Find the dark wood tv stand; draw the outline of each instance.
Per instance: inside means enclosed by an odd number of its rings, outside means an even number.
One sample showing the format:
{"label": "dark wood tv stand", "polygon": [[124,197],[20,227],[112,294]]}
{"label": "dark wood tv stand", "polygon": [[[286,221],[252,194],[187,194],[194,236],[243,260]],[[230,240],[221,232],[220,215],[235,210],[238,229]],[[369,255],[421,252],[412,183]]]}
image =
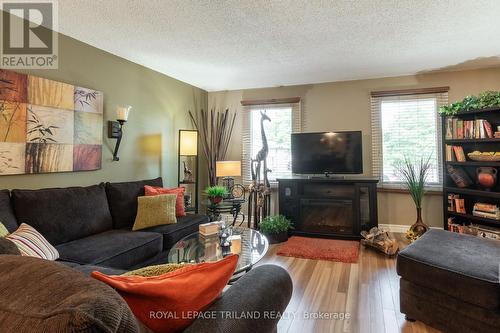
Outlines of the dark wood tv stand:
{"label": "dark wood tv stand", "polygon": [[279,187],[279,212],[293,221],[295,229],[291,232],[296,235],[348,239],[359,239],[361,230],[368,230],[372,227],[378,225],[377,216],[377,193],[376,186],[379,179],[368,177],[355,177],[343,176],[341,177],[298,177],[278,179]]}

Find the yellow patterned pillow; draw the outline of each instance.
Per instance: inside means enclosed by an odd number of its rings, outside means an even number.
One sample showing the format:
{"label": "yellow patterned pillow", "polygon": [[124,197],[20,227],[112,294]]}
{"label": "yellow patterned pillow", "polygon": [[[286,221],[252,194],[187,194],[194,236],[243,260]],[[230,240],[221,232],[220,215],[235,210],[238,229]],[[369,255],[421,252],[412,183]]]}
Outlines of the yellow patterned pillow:
{"label": "yellow patterned pillow", "polygon": [[138,230],[160,225],[172,224],[177,222],[176,217],[176,202],[177,194],[162,194],[164,195],[150,196],[144,196],[138,197],[138,206],[136,218],[132,230]]}
{"label": "yellow patterned pillow", "polygon": [[175,271],[189,264],[162,264],[160,265],[154,265],[145,267],[124,273],[123,272],[122,276],[136,276],[149,277],[156,276]]}
{"label": "yellow patterned pillow", "polygon": [[4,225],[0,222],[0,237],[4,237],[8,235],[9,233],[9,232]]}

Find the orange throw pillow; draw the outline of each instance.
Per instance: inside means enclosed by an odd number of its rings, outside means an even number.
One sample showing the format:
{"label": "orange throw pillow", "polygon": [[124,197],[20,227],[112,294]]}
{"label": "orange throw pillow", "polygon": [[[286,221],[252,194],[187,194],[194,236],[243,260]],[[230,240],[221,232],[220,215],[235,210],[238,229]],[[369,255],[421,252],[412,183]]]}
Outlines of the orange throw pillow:
{"label": "orange throw pillow", "polygon": [[185,189],[184,187],[174,188],[170,188],[155,187],[146,185],[144,188],[146,196],[153,196],[163,194],[177,194],[176,207],[176,217],[181,217],[186,215],[184,207],[184,195]]}
{"label": "orange throw pillow", "polygon": [[238,255],[230,255],[217,262],[188,265],[172,272],[153,277],[131,276],[109,276],[96,271],[92,272],[91,276],[109,285],[117,290],[128,304],[134,314],[142,323],[155,332],[176,332],[186,329],[196,318],[196,314],[204,310],[219,296],[233,274],[238,260]]}

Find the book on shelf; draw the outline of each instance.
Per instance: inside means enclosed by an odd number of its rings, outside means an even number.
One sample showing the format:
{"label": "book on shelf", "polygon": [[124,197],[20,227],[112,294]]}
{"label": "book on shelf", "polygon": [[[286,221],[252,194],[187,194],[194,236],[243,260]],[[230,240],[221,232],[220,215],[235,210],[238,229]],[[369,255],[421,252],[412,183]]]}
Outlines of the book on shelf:
{"label": "book on shelf", "polygon": [[494,136],[492,125],[488,121],[483,119],[469,120],[465,120],[453,117],[447,117],[445,124],[445,139],[476,139],[493,138]]}
{"label": "book on shelf", "polygon": [[462,198],[460,198],[460,195],[451,193],[449,194],[448,195],[448,211],[451,212],[455,212],[463,214],[466,214],[465,205],[465,200]]}
{"label": "book on shelf", "polygon": [[465,205],[465,200],[461,198],[456,198],[454,199],[455,203],[455,208],[457,213],[466,214]]}
{"label": "book on shelf", "polygon": [[455,152],[456,161],[463,162],[467,161],[466,160],[465,154],[463,148],[464,147],[458,146],[453,146],[454,154]]}
{"label": "book on shelf", "polygon": [[448,211],[451,212],[456,212],[455,199],[455,198],[459,198],[459,196],[458,194],[454,194],[450,193],[449,195],[448,193]]}
{"label": "book on shelf", "polygon": [[463,169],[463,168],[450,165],[447,165],[446,167],[449,175],[457,187],[461,188],[465,188],[471,185],[472,181],[468,175]]}
{"label": "book on shelf", "polygon": [[446,145],[446,160],[449,161],[455,161],[464,162],[466,161],[466,157],[464,152],[463,147],[459,146]]}

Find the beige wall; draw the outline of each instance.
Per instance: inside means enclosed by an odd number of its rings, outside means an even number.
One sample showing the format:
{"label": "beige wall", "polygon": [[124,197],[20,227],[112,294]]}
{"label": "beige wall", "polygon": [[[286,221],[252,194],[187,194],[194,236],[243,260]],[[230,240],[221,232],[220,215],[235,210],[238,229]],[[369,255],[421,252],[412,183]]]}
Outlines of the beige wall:
{"label": "beige wall", "polygon": [[[208,93],[208,99],[209,107],[228,108],[241,112],[240,100],[294,97],[298,96],[302,98],[302,107],[304,114],[305,131],[363,130],[364,175],[371,175],[371,137],[370,104],[369,97],[370,91],[445,86],[450,86],[449,96],[450,102],[461,99],[467,95],[474,94],[487,90],[500,90],[500,68],[489,69],[449,72],[430,73],[417,75],[387,78],[329,83],[295,86]],[[408,194],[386,193],[379,193],[378,201],[379,217],[379,224],[411,225],[415,219],[415,210],[411,199]],[[441,227],[443,222],[442,201],[441,196],[427,195],[425,199],[423,213],[424,221],[433,226]],[[239,159],[241,155],[241,116],[236,129],[228,159]]]}
{"label": "beige wall", "polygon": [[[187,111],[196,107],[206,107],[207,92],[98,49],[71,38],[60,35],[59,44],[59,70],[34,70],[28,72],[42,77],[103,91],[104,95],[103,158],[102,169],[98,171],[71,173],[57,173],[36,175],[0,176],[0,188],[36,188],[94,184],[103,181],[127,181],[162,176],[168,185],[177,185],[177,131],[181,128],[191,128]],[[124,128],[124,136],[119,153],[120,162],[111,162],[115,139],[107,139],[107,121],[115,119],[115,106],[125,104],[133,106],[129,119]]]}

